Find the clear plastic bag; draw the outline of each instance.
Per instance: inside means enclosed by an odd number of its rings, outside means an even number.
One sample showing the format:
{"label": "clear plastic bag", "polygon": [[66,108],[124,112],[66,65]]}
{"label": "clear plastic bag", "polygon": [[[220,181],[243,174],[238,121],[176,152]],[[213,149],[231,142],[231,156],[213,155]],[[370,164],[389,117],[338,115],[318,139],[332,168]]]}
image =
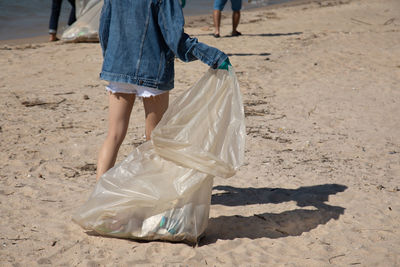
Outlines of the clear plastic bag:
{"label": "clear plastic bag", "polygon": [[90,9],[94,6],[98,4],[99,2],[103,2],[103,0],[75,0],[76,18],[79,18]]}
{"label": "clear plastic bag", "polygon": [[99,23],[101,11],[103,5],[103,1],[99,0],[81,0],[76,2],[76,12],[77,20],[62,33],[61,40],[68,42],[95,42],[99,41],[98,31],[99,27]]}
{"label": "clear plastic bag", "polygon": [[187,241],[195,243],[207,227],[213,181],[214,176],[232,177],[243,161],[245,136],[244,111],[239,86],[232,67],[229,71],[223,70],[210,70],[191,88],[175,99],[152,134],[152,140],[139,146],[123,161],[107,172],[101,177],[89,199],[78,211],[73,220],[87,230],[93,230],[100,234],[119,237],[149,240]]}

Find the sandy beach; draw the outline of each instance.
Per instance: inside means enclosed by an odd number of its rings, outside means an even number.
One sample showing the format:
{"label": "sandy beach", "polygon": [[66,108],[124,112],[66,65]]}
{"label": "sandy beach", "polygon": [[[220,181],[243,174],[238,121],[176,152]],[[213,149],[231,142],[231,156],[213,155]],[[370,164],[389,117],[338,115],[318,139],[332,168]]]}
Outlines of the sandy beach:
{"label": "sandy beach", "polygon": [[[107,96],[103,82],[98,77],[102,61],[99,43],[0,42],[0,214],[0,266],[320,266],[400,266],[400,2],[396,0],[328,0],[324,1],[308,1],[243,12],[239,30],[244,34],[239,37],[228,37],[231,30],[230,12],[225,12],[222,22],[222,38],[213,38],[211,15],[188,19],[186,32],[208,44],[219,48],[228,54],[237,74],[244,100],[247,130],[245,163],[234,177],[229,179],[215,178],[209,224],[203,239],[194,247],[181,243],[145,242],[97,236],[86,232],[71,221],[71,216],[87,199],[95,184],[95,171],[98,150],[106,135],[107,117]],[[121,161],[138,145],[144,142],[144,114],[142,102],[137,101],[133,109],[130,126],[117,161]],[[184,63],[176,60],[175,88],[171,93],[171,100],[191,86],[206,72],[208,67],[200,62]]]}

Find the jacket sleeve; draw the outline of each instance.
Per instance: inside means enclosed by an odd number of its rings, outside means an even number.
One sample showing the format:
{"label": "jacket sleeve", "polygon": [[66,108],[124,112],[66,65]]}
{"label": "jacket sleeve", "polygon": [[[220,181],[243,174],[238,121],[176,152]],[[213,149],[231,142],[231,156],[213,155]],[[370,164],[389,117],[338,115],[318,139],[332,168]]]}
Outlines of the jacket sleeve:
{"label": "jacket sleeve", "polygon": [[165,42],[178,58],[185,62],[189,62],[198,59],[204,63],[215,69],[226,60],[227,56],[221,51],[215,47],[211,47],[203,43],[198,42],[197,38],[192,38],[184,32],[184,18],[181,6],[179,4],[178,0],[159,0],[160,6],[158,12],[158,23]]}

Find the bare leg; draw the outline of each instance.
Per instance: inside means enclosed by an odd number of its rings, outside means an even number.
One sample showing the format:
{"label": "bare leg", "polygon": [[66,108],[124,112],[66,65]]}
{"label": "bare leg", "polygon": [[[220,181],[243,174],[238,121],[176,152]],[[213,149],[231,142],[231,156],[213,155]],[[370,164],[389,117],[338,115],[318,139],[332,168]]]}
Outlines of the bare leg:
{"label": "bare leg", "polygon": [[161,119],[163,115],[167,109],[169,104],[169,92],[167,92],[160,95],[155,96],[153,97],[143,98],[143,102],[145,111],[145,128],[146,140],[150,140],[151,138],[151,133]]}
{"label": "bare leg", "polygon": [[98,157],[97,168],[97,173],[96,178],[97,180],[108,170],[114,166],[117,157],[118,151],[125,137],[128,128],[131,111],[135,100],[135,94],[123,94],[117,93],[115,94],[109,93],[109,123],[107,136],[102,146]]}
{"label": "bare leg", "polygon": [[215,27],[214,35],[216,36],[220,34],[220,29],[221,15],[221,11],[219,10],[214,10],[213,13],[214,29]]}
{"label": "bare leg", "polygon": [[232,18],[232,33],[234,36],[237,32],[237,28],[239,24],[240,18],[240,11],[233,11]]}

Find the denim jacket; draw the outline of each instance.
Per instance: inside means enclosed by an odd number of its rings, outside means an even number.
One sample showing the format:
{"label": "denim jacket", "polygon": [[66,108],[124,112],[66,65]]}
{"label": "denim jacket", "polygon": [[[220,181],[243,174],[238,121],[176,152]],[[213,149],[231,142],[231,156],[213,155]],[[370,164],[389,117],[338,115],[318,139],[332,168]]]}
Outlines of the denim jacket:
{"label": "denim jacket", "polygon": [[184,31],[184,16],[178,0],[104,0],[104,4],[101,12],[99,34],[104,59],[100,78],[105,80],[119,82],[135,84],[168,91],[174,87],[174,60],[175,56],[185,62],[192,61],[198,59],[213,68],[217,68],[227,57],[224,53],[217,49],[200,42],[195,38],[189,37]]}

